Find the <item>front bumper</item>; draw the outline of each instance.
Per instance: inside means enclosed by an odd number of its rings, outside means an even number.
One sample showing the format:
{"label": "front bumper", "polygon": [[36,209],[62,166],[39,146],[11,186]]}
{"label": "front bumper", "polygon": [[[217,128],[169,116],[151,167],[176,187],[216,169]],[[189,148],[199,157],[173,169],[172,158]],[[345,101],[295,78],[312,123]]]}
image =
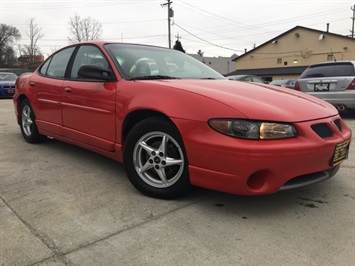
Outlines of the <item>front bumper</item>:
{"label": "front bumper", "polygon": [[293,178],[283,185],[280,189],[280,191],[298,188],[320,182],[330,178],[335,175],[338,171],[340,167],[339,165],[336,166],[331,168],[327,170],[322,171],[304,175],[298,176],[294,178]]}
{"label": "front bumper", "polygon": [[[225,136],[210,129],[206,123],[173,119],[183,137],[185,147],[189,162],[189,171],[191,184],[215,190],[236,194],[247,195],[269,194],[281,190],[299,187],[321,181],[331,177],[336,173],[339,167],[331,164],[336,145],[351,139],[351,131],[338,115],[330,118],[298,123],[294,123],[299,135],[295,138],[278,140],[246,140]],[[321,137],[310,127],[315,124],[325,124],[332,132],[332,136]],[[333,122],[337,121],[338,126]]]}

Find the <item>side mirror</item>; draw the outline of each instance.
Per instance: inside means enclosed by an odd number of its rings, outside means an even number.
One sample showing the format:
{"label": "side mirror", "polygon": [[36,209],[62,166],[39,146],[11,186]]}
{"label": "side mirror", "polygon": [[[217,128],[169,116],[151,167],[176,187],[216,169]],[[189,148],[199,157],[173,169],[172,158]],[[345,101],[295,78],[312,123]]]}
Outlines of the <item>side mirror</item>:
{"label": "side mirror", "polygon": [[103,68],[97,65],[84,65],[79,68],[78,75],[79,77],[88,79],[104,81],[108,81],[111,80],[112,73],[110,70],[106,69]]}

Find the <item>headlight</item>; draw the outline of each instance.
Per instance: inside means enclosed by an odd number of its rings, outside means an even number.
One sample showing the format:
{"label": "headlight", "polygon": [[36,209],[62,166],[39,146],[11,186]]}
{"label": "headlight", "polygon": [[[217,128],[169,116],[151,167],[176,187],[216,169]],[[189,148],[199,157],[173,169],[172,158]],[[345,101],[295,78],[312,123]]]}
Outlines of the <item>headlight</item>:
{"label": "headlight", "polygon": [[252,139],[274,139],[291,138],[297,135],[296,129],[292,125],[280,123],[268,122],[264,122],[244,120],[220,119],[213,119],[209,121],[209,125],[215,130],[224,134],[239,138]]}

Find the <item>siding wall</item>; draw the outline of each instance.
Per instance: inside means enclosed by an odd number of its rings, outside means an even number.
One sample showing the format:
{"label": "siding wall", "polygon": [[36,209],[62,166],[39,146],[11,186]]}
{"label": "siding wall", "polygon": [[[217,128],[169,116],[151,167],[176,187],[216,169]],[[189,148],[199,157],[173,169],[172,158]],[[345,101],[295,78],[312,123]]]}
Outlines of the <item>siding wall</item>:
{"label": "siding wall", "polygon": [[[347,38],[334,34],[330,34],[325,32],[321,32],[301,27],[296,27],[285,34],[279,36],[265,44],[236,59],[236,70],[251,69],[274,68],[283,67],[306,66],[317,63],[338,60],[336,61],[347,60],[355,60],[355,39]],[[286,77],[284,76],[274,75],[273,79],[281,79]],[[294,75],[286,78],[294,78],[298,76]],[[323,38],[319,36],[322,34]]]}

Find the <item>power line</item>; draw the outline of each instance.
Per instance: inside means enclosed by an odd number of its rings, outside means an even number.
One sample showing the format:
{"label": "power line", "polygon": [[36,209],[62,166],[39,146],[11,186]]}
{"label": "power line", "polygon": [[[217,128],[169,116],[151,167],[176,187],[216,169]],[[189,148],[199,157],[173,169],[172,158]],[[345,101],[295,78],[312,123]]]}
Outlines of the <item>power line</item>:
{"label": "power line", "polygon": [[[183,23],[179,22],[175,24],[180,28],[190,35],[201,40],[205,43],[208,43],[217,47],[230,49],[231,50],[236,51],[236,49],[234,49],[219,45],[217,45],[210,41],[208,41],[202,37],[201,38],[201,33],[208,34],[212,34],[224,39],[224,40],[229,39],[229,40],[237,38],[230,35],[224,35],[223,33],[231,32],[231,31],[235,32],[242,29],[239,25],[240,23],[235,21],[220,17],[220,16],[210,12],[186,3],[183,1],[179,1],[196,10],[196,13],[199,13],[209,17],[216,16],[220,21],[224,22],[228,21],[230,24],[235,23],[238,25],[238,29],[234,28],[212,31],[207,31],[204,29],[200,29],[184,24],[188,27],[199,31],[199,33],[193,33],[187,30]],[[296,21],[303,18],[305,19],[310,18],[314,18],[327,15],[330,15],[348,10],[344,8],[339,8],[335,9],[319,12],[317,12],[301,16],[294,18],[268,22],[268,23],[263,22],[263,25],[274,25],[283,24],[287,22]],[[241,38],[250,37],[255,37],[255,33],[251,34],[250,33],[242,36],[238,35],[237,40],[241,41]],[[269,31],[257,34],[270,34],[280,32],[280,30],[272,30],[274,31]],[[205,14],[200,11],[205,11]],[[249,28],[251,26],[245,25]],[[339,20],[332,20],[334,21],[340,21]],[[326,20],[329,22],[329,19]],[[252,40],[255,42],[255,39]],[[238,51],[242,50],[237,50]]]}
{"label": "power line", "polygon": [[[101,22],[102,25],[111,24],[137,24],[144,23],[157,22],[161,22],[166,20],[160,19],[155,19],[153,20],[141,20],[121,21],[105,22]],[[41,26],[63,26],[68,25],[68,23],[62,24],[64,23],[58,24],[47,24],[41,23]],[[25,26],[29,25],[27,23],[25,24],[21,23],[23,24],[12,24],[10,25],[17,26]]]}
{"label": "power line", "polygon": [[242,50],[238,50],[227,47],[222,46],[217,44],[215,44],[200,37],[199,37],[196,35],[190,32],[178,25],[179,24],[174,23],[175,27],[176,26],[185,32],[198,39],[204,42],[214,46],[217,47],[224,49],[233,51],[238,52],[243,52]]}
{"label": "power line", "polygon": [[55,9],[63,9],[82,8],[103,7],[110,6],[139,4],[143,2],[156,2],[159,0],[133,0],[121,1],[119,2],[115,0],[101,0],[98,4],[98,1],[96,0],[70,1],[72,0],[50,1],[52,2],[44,1],[18,1],[13,0],[9,1],[3,1],[2,9],[7,10],[32,10]]}
{"label": "power line", "polygon": [[[325,11],[312,13],[282,20],[279,20],[267,22],[263,21],[262,24],[250,25],[245,24],[234,20],[229,19],[208,11],[192,5],[180,0],[180,2],[190,7],[194,10],[196,10],[196,13],[199,13],[205,16],[209,17],[214,16],[212,17],[218,18],[218,20],[225,23],[226,22],[233,25],[238,26],[238,28],[233,28],[227,31],[245,30],[256,29],[262,29],[261,25],[262,26],[271,26],[276,25],[283,24],[287,22],[299,21],[302,19],[314,18],[326,15],[331,15],[337,13],[343,12],[344,11],[348,11],[348,8],[339,8]],[[183,8],[187,8],[183,6],[181,6],[183,5],[175,4]],[[218,31],[221,32],[221,30]]]}

